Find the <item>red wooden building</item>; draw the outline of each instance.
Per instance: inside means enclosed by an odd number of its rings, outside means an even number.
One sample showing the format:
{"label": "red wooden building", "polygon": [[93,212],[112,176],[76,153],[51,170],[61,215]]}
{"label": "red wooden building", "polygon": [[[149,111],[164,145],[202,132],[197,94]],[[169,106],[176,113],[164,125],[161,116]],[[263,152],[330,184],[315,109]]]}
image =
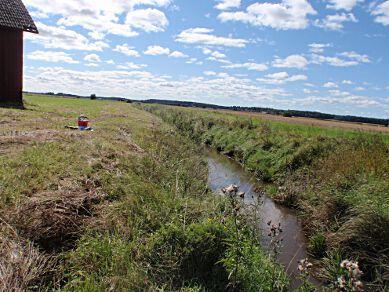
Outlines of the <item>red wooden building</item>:
{"label": "red wooden building", "polygon": [[21,0],[0,0],[0,106],[11,106],[22,107],[23,105],[22,95],[23,85],[23,32],[39,33],[30,15]]}

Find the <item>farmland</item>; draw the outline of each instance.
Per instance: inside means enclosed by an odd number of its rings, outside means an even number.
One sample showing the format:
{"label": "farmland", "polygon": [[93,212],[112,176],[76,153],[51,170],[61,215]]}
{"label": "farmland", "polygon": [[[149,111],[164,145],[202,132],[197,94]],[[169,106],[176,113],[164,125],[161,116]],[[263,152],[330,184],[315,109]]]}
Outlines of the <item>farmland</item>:
{"label": "farmland", "polygon": [[[235,224],[237,215],[229,202],[210,193],[206,185],[207,167],[199,153],[199,148],[157,117],[125,103],[44,97],[45,96],[25,96],[27,110],[0,109],[1,136],[0,177],[0,290],[50,290],[54,289],[82,291],[165,290],[224,290],[229,285],[231,289],[258,290],[260,286],[266,291],[285,290],[289,283],[283,268],[262,250],[243,223],[245,219],[240,216],[240,225]],[[93,121],[94,132],[81,132],[65,129],[65,125],[72,125],[82,112]]]}
{"label": "farmland", "polygon": [[[388,134],[288,123],[234,113],[163,106],[30,95],[25,95],[26,110],[0,109],[0,290],[9,288],[50,290],[101,291],[145,290],[222,291],[229,289],[238,291],[286,291],[290,281],[276,258],[261,247],[250,223],[253,219],[241,210],[240,201],[233,198],[215,196],[206,185],[208,172],[202,150],[205,144],[232,158],[264,182],[263,190],[277,202],[296,210],[303,221],[316,274],[331,288],[343,272],[338,266],[343,259],[359,261],[364,274],[363,282],[373,290],[384,288],[388,266],[387,249],[389,216],[388,195],[389,152]],[[79,114],[84,114],[91,119],[94,132],[82,132],[65,129],[66,125],[74,125]]]}
{"label": "farmland", "polygon": [[312,118],[294,117],[286,117],[278,115],[267,114],[263,113],[238,112],[232,111],[225,111],[226,113],[234,115],[240,115],[254,119],[265,121],[277,122],[290,124],[325,128],[329,128],[350,131],[363,131],[383,133],[389,134],[389,127],[385,127],[380,125],[365,124],[361,123],[346,122],[331,120],[321,120]]}

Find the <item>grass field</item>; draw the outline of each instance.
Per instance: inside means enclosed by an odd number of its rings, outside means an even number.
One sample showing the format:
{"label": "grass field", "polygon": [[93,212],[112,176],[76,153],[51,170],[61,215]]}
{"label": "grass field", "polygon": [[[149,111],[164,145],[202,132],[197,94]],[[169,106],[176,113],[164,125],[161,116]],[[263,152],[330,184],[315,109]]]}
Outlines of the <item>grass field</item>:
{"label": "grass field", "polygon": [[320,126],[312,126],[306,121],[302,124],[285,123],[283,119],[270,120],[263,116],[250,115],[233,112],[225,112],[163,106],[140,105],[140,107],[161,117],[164,121],[173,125],[184,135],[190,138],[198,144],[206,144],[237,161],[263,181],[271,183],[266,190],[278,203],[297,209],[302,219],[309,238],[311,254],[325,266],[340,256],[359,260],[365,273],[364,280],[370,283],[373,290],[380,289],[388,284],[389,260],[387,255],[389,236],[389,134],[329,127],[325,122],[320,122]]}
{"label": "grass field", "polygon": [[[298,135],[306,137],[322,136],[340,138],[354,138],[360,136],[376,137],[377,136],[389,143],[389,128],[377,125],[372,125],[334,121],[328,121],[308,118],[288,117],[267,114],[242,112],[222,110],[215,110],[188,108],[179,108],[184,112],[191,113],[202,112],[202,116],[211,119],[223,119],[231,122],[235,122],[239,123],[239,121],[249,122],[253,126],[255,126],[267,124],[277,131],[290,134],[291,135]],[[175,108],[170,106],[166,106],[166,108]]]}
{"label": "grass field", "polygon": [[321,120],[312,118],[292,117],[286,117],[278,115],[274,115],[261,113],[239,112],[233,111],[223,111],[223,112],[234,115],[240,115],[251,118],[255,120],[277,122],[290,124],[295,125],[299,125],[315,127],[324,128],[330,128],[341,131],[343,130],[350,131],[375,132],[389,134],[389,127],[385,127],[380,125],[367,124],[359,123],[347,122],[331,120]]}
{"label": "grass field", "polygon": [[[125,103],[25,95],[26,110],[0,109],[0,290],[131,291],[223,291],[227,289],[245,291],[285,291],[289,282],[283,269],[273,258],[262,250],[257,238],[253,236],[245,214],[237,208],[238,202],[215,196],[206,188],[207,167],[197,146],[156,116]],[[95,132],[83,132],[68,130],[64,126],[74,124],[81,113],[90,117]]]}

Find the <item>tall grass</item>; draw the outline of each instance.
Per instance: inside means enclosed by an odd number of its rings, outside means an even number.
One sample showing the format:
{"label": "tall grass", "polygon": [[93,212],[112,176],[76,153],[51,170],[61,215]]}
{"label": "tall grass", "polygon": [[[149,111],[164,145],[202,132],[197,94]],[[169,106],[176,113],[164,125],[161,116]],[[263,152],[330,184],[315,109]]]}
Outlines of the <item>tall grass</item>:
{"label": "tall grass", "polygon": [[[374,282],[383,277],[387,270],[388,263],[385,254],[389,237],[389,149],[388,136],[382,134],[360,133],[298,125],[290,125],[277,122],[260,121],[240,116],[222,114],[215,112],[160,106],[147,106],[141,107],[159,116],[165,121],[173,125],[182,133],[198,143],[204,143],[233,158],[264,181],[271,182],[278,186],[277,191],[271,194],[278,202],[298,209],[303,219],[306,230],[311,239],[311,251],[317,257],[323,257],[327,252],[336,250],[346,257],[359,259],[365,272],[364,280]],[[384,263],[377,259],[385,259]]]}
{"label": "tall grass", "polygon": [[[239,242],[234,241],[236,229],[231,228],[228,201],[211,194],[206,185],[207,169],[199,148],[159,119],[127,104],[34,96],[27,98],[28,111],[6,110],[0,109],[2,116],[8,117],[4,127],[27,131],[33,139],[13,139],[4,150],[8,154],[0,156],[0,231],[7,227],[14,233],[22,259],[12,267],[21,271],[19,282],[10,287],[29,290],[124,291],[154,290],[223,291],[231,287],[230,275],[235,268],[232,251],[236,245],[253,247],[249,253],[247,248],[242,248],[244,268],[235,279],[236,287],[259,287],[264,291],[271,291],[276,284],[280,291],[287,289],[288,281],[282,268],[259,247],[250,235],[241,237]],[[93,121],[94,133],[71,133],[63,127],[73,122],[80,113],[88,115]],[[13,277],[7,259],[13,255],[11,250],[0,257],[0,283]],[[5,233],[0,233],[0,245],[10,243]]]}

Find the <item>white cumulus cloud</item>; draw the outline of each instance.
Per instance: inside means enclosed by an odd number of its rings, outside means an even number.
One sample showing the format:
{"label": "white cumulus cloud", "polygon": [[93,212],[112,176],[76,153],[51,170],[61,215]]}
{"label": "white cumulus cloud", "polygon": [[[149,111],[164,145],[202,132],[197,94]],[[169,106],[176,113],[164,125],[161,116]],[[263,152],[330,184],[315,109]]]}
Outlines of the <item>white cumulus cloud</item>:
{"label": "white cumulus cloud", "polygon": [[300,74],[298,75],[294,75],[290,76],[289,73],[285,72],[277,72],[279,73],[268,74],[267,76],[266,74],[264,78],[259,78],[256,80],[262,83],[275,85],[282,84],[289,82],[304,81],[308,79],[309,78],[305,75]]}
{"label": "white cumulus cloud", "polygon": [[294,68],[301,69],[305,68],[308,64],[309,63],[307,59],[303,56],[299,55],[291,55],[284,59],[278,58],[276,58],[273,62],[273,66],[279,68]]}
{"label": "white cumulus cloud", "polygon": [[148,46],[147,50],[145,51],[144,52],[145,55],[150,55],[154,56],[161,55],[168,55],[170,54],[170,50],[171,49],[162,47],[160,46],[154,45],[152,46]]}
{"label": "white cumulus cloud", "polygon": [[281,30],[298,29],[305,29],[309,24],[308,15],[316,15],[317,13],[308,1],[304,0],[283,0],[279,3],[271,3],[267,2],[263,3],[255,3],[247,7],[246,11],[230,12],[222,12],[218,17],[222,22],[231,21],[236,21],[250,24],[254,26],[263,26]]}
{"label": "white cumulus cloud", "polygon": [[135,36],[139,34],[138,30],[142,30],[148,32],[154,32],[163,31],[168,24],[168,20],[163,12],[154,8],[139,9],[139,6],[146,6],[163,7],[170,4],[171,0],[113,0],[109,1],[103,0],[94,0],[93,2],[86,0],[24,0],[25,4],[33,10],[31,11],[37,15],[46,16],[54,15],[60,17],[57,24],[65,26],[79,26],[91,32],[93,36],[101,39],[104,34],[110,34],[131,37]]}
{"label": "white cumulus cloud", "polygon": [[239,8],[241,4],[241,0],[216,0],[219,2],[215,7],[216,9],[223,10],[228,10],[232,8]]}
{"label": "white cumulus cloud", "polygon": [[97,63],[101,62],[101,61],[100,57],[96,54],[88,54],[90,55],[86,55],[84,58],[84,60],[88,62]]}
{"label": "white cumulus cloud", "polygon": [[131,57],[139,57],[140,55],[138,51],[134,50],[134,47],[132,47],[127,44],[123,44],[121,45],[117,45],[114,50],[115,51],[116,51]]}
{"label": "white cumulus cloud", "polygon": [[329,5],[328,3],[327,8],[337,10],[342,10],[351,11],[358,3],[362,3],[365,1],[363,0],[329,0]]}
{"label": "white cumulus cloud", "polygon": [[25,37],[28,40],[41,45],[45,48],[51,49],[54,48],[59,48],[65,50],[71,50],[94,51],[101,51],[109,46],[108,44],[102,41],[90,42],[86,37],[75,31],[67,29],[63,27],[51,26],[42,23],[38,21],[36,24],[39,30],[40,34],[38,35],[26,34]]}
{"label": "white cumulus cloud", "polygon": [[244,39],[238,39],[230,37],[225,37],[217,36],[213,34],[214,30],[207,28],[191,28],[181,32],[176,38],[175,41],[188,44],[193,44],[212,45],[217,46],[236,47],[241,48],[245,47],[248,41]]}
{"label": "white cumulus cloud", "polygon": [[324,84],[323,83],[323,87],[328,88],[337,88],[339,87],[336,83],[332,82],[328,82]]}
{"label": "white cumulus cloud", "polygon": [[232,69],[242,69],[240,68],[246,69],[250,71],[256,71],[260,72],[268,70],[268,66],[265,64],[251,62],[247,62],[245,63],[239,63],[222,66],[223,68]]}
{"label": "white cumulus cloud", "polygon": [[315,25],[322,28],[329,30],[334,30],[334,31],[343,29],[344,27],[344,23],[347,22],[351,22],[355,23],[358,22],[358,21],[354,15],[355,14],[349,13],[340,13],[342,14],[327,15],[324,19],[320,20],[319,19],[315,20]]}
{"label": "white cumulus cloud", "polygon": [[375,22],[382,24],[385,26],[388,26],[389,24],[389,0],[387,0],[379,5],[375,8],[373,9],[371,13],[376,17],[375,20]]}
{"label": "white cumulus cloud", "polygon": [[33,52],[28,54],[27,57],[28,59],[33,60],[58,63],[61,62],[75,64],[79,63],[79,61],[73,59],[73,57],[69,54],[64,52],[44,51],[35,51]]}
{"label": "white cumulus cloud", "polygon": [[310,51],[313,53],[315,53],[319,54],[324,52],[325,48],[327,48],[331,46],[330,44],[326,43],[327,44],[317,43],[311,43],[313,44],[309,44]]}
{"label": "white cumulus cloud", "polygon": [[169,57],[178,58],[188,58],[189,56],[180,51],[172,51],[174,52],[170,53]]}

